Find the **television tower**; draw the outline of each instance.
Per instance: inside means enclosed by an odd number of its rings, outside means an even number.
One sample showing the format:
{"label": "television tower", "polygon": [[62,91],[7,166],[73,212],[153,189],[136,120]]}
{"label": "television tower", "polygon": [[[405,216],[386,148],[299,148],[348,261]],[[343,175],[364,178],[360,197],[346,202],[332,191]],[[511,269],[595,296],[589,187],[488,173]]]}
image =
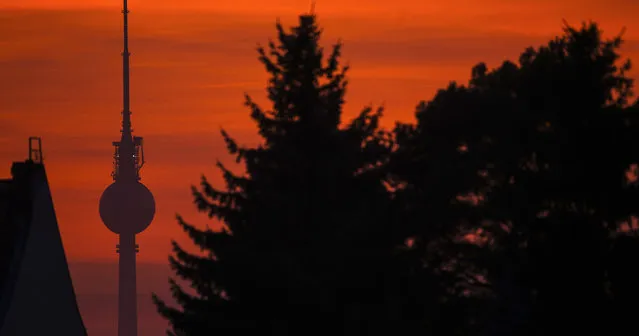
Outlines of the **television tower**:
{"label": "television tower", "polygon": [[100,217],[107,228],[113,232],[119,235],[119,243],[116,247],[116,251],[119,255],[118,316],[118,336],[137,336],[136,255],[139,250],[135,238],[137,234],[145,230],[151,223],[155,214],[155,202],[152,193],[141,182],[140,170],[144,164],[143,138],[134,136],[131,124],[129,72],[130,64],[130,55],[128,47],[128,13],[127,0],[123,0],[124,29],[123,70],[123,104],[121,137],[120,141],[112,142],[115,149],[112,177],[114,182],[105,189],[100,199],[99,206]]}

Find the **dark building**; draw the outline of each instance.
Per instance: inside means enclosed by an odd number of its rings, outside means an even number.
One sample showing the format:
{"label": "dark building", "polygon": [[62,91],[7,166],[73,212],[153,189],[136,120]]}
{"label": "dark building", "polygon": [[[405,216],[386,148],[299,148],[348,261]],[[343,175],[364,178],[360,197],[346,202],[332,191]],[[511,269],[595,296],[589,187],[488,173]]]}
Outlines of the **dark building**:
{"label": "dark building", "polygon": [[58,226],[56,215],[44,165],[42,161],[41,143],[39,138],[29,138],[29,159],[24,162],[14,162],[11,169],[12,179],[0,180],[0,336],[35,336],[50,335],[83,336],[87,335],[78,307]]}

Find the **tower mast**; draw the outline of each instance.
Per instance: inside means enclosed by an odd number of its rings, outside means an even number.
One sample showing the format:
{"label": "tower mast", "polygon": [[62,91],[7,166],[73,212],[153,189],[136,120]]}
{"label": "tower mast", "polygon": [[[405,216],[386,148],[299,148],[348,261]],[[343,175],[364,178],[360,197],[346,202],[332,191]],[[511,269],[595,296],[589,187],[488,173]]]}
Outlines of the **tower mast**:
{"label": "tower mast", "polygon": [[119,236],[119,243],[116,247],[119,255],[118,268],[118,336],[137,336],[137,305],[136,274],[136,255],[139,251],[136,242],[136,235],[144,231],[151,223],[155,214],[155,200],[149,189],[141,183],[140,170],[144,163],[143,145],[141,137],[134,136],[131,124],[130,95],[130,55],[128,43],[128,7],[127,0],[123,0],[123,49],[122,53],[123,67],[123,103],[121,136],[120,141],[112,142],[115,149],[112,177],[114,182],[105,189],[100,199],[99,211],[101,219],[107,228]]}
{"label": "tower mast", "polygon": [[122,118],[121,141],[117,144],[113,144],[120,150],[116,154],[116,166],[114,179],[121,180],[139,180],[138,167],[138,163],[136,159],[137,150],[135,140],[132,135],[131,115],[130,104],[130,55],[128,43],[128,7],[127,0],[123,0],[123,50],[122,54],[123,60],[123,105]]}
{"label": "tower mast", "polygon": [[[118,314],[118,336],[137,336],[137,294],[136,263],[137,245],[135,241],[135,234],[121,232],[119,236],[119,243],[116,247],[119,255]],[[131,182],[140,178],[135,166],[135,147],[132,136],[130,101],[130,55],[128,43],[128,5],[127,0],[123,0],[123,50],[122,54],[123,60],[123,104],[121,138],[119,146],[119,153],[116,153],[117,169],[116,182]]]}
{"label": "tower mast", "polygon": [[[137,294],[136,263],[137,245],[135,241],[135,234],[127,233],[119,233],[119,243],[116,247],[119,255],[119,271],[118,326],[118,336],[137,336]],[[122,54],[123,60],[123,104],[121,138],[116,159],[118,162],[116,182],[131,182],[140,178],[135,168],[135,147],[132,135],[130,103],[130,55],[128,43],[128,5],[127,0],[123,0],[123,50]]]}

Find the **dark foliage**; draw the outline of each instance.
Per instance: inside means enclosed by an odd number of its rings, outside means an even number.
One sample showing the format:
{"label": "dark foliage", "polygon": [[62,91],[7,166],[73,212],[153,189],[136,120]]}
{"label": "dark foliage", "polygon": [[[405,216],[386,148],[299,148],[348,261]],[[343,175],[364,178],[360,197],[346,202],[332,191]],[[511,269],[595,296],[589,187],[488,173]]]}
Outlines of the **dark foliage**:
{"label": "dark foliage", "polygon": [[301,16],[299,25],[289,33],[277,24],[279,44],[259,49],[260,59],[271,76],[267,90],[273,109],[265,112],[247,97],[247,105],[264,141],[259,147],[243,148],[222,131],[230,153],[245,165],[246,173],[238,176],[219,164],[226,183],[224,190],[215,189],[203,178],[201,188],[193,190],[198,208],[225,223],[222,231],[200,230],[179,219],[180,224],[205,254],[190,254],[176,244],[170,262],[177,275],[191,284],[196,293],[190,295],[172,282],[174,296],[181,308],[173,308],[154,298],[177,335],[239,334],[300,335],[557,335],[593,333],[619,335],[634,329],[633,318],[639,311],[639,277],[635,264],[639,254],[639,241],[633,233],[639,208],[637,182],[639,155],[639,102],[630,103],[632,82],[627,76],[631,63],[620,61],[621,36],[606,41],[595,23],[584,24],[578,29],[566,26],[563,35],[538,48],[527,48],[516,63],[508,61],[490,71],[483,62],[473,67],[468,85],[453,83],[417,107],[416,124],[397,124],[391,135],[378,127],[381,110],[365,109],[355,120],[341,127],[346,68],[339,65],[341,45],[336,45],[325,63],[314,16]]}
{"label": "dark foliage", "polygon": [[196,244],[209,255],[199,256],[186,252],[174,242],[175,255],[169,260],[177,275],[191,283],[197,294],[188,295],[174,283],[174,296],[183,309],[169,308],[157,299],[160,312],[170,320],[175,332],[183,331],[185,335],[235,334],[246,331],[251,334],[296,335],[326,334],[338,329],[345,334],[373,334],[387,326],[386,302],[391,300],[385,289],[390,281],[388,268],[396,240],[389,216],[390,201],[379,168],[387,159],[390,148],[387,135],[377,128],[382,110],[366,109],[345,127],[340,126],[341,112],[346,85],[345,74],[347,69],[339,64],[341,45],[336,44],[326,62],[318,44],[320,35],[313,16],[302,16],[298,25],[289,33],[277,24],[279,44],[270,43],[269,50],[258,48],[261,61],[270,75],[267,91],[274,108],[265,112],[247,96],[246,103],[264,141],[256,148],[241,147],[223,131],[228,150],[245,164],[246,174],[239,176],[219,164],[226,183],[225,191],[216,189],[203,178],[201,188],[193,191],[198,208],[225,223],[222,231],[200,230],[180,220],[180,224]]}
{"label": "dark foliage", "polygon": [[[612,309],[620,304],[619,297],[629,294],[630,286],[621,288],[624,276],[609,277],[609,273],[624,274],[624,266],[617,265],[620,249],[633,249],[634,241],[621,239],[616,253],[611,249],[616,240],[613,236],[621,223],[628,222],[638,209],[637,190],[627,180],[628,170],[638,161],[636,110],[627,107],[632,81],[624,75],[630,68],[629,61],[618,66],[620,37],[605,42],[596,24],[584,24],[579,30],[566,26],[564,35],[537,49],[529,48],[521,56],[518,64],[507,62],[490,72],[483,63],[474,67],[468,87],[454,84],[438,92],[432,101],[419,105],[416,126],[399,125],[396,130],[399,148],[393,161],[393,175],[404,184],[405,201],[419,214],[413,217],[414,232],[424,244],[432,244],[443,234],[457,236],[461,233],[473,233],[476,249],[463,242],[447,243],[446,256],[454,260],[456,265],[468,265],[461,272],[471,272],[489,284],[492,299],[482,301],[482,311],[492,310],[491,316],[463,315],[471,321],[484,321],[476,330],[488,335],[537,335],[603,332],[611,326]],[[611,287],[624,293],[613,298],[608,294]]]}

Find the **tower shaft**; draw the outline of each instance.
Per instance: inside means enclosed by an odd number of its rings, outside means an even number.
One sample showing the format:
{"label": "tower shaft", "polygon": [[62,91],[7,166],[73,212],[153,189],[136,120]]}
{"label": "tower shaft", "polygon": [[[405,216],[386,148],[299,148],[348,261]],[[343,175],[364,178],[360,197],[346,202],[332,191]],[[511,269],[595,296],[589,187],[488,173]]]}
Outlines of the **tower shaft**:
{"label": "tower shaft", "polygon": [[135,234],[119,234],[119,245],[117,245],[119,255],[118,316],[118,336],[137,336],[137,297],[136,264],[136,254],[138,250],[135,240]]}
{"label": "tower shaft", "polygon": [[[119,257],[118,320],[118,336],[137,336],[137,296],[136,261],[137,246],[135,242],[135,234],[127,233],[120,233],[118,249]],[[119,144],[118,171],[117,180],[124,182],[131,182],[139,180],[135,157],[136,149],[132,133],[130,102],[130,55],[128,43],[128,7],[127,0],[123,0],[123,50],[122,54],[123,60],[123,103],[121,140]]]}

